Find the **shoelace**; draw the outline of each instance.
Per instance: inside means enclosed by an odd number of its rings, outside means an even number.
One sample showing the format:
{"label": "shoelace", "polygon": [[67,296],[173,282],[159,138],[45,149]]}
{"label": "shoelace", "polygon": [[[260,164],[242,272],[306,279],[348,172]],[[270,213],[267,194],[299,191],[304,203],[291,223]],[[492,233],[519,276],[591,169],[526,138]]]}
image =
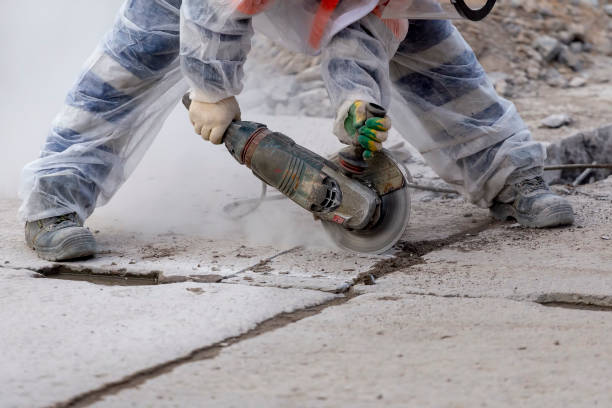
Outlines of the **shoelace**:
{"label": "shoelace", "polygon": [[549,190],[548,186],[544,180],[540,175],[536,177],[524,180],[516,184],[516,189],[523,194],[528,194],[540,190]]}
{"label": "shoelace", "polygon": [[[66,224],[78,224],[75,214],[67,214],[61,216],[55,217],[51,222],[41,226],[44,230],[51,231],[56,229],[60,229]],[[65,225],[68,226],[70,225]]]}

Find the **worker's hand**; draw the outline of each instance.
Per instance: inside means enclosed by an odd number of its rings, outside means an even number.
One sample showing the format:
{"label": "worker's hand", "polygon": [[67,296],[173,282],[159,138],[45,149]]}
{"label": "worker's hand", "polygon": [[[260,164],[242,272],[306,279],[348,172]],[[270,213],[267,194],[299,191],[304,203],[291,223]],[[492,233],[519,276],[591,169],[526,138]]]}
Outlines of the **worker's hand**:
{"label": "worker's hand", "polygon": [[215,103],[200,102],[196,100],[192,100],[189,110],[189,117],[196,133],[202,136],[203,140],[208,140],[214,144],[218,144],[222,143],[225,132],[233,120],[240,120],[241,112],[235,97],[232,96]]}
{"label": "worker's hand", "polygon": [[388,116],[382,117],[368,117],[368,103],[363,101],[357,100],[358,101],[344,103],[339,110],[334,127],[334,132],[341,142],[351,145],[362,146],[365,150],[363,156],[365,159],[372,157],[373,153],[382,150],[382,144],[388,137],[388,131],[391,127],[391,121]]}

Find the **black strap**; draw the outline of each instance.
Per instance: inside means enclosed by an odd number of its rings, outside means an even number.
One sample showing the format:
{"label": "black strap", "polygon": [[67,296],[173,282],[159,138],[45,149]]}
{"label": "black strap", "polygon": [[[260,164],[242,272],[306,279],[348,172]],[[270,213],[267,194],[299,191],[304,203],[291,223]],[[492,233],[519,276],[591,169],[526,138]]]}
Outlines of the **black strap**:
{"label": "black strap", "polygon": [[486,4],[482,8],[478,9],[473,9],[466,5],[465,0],[451,0],[460,15],[467,19],[474,21],[479,21],[485,18],[492,10],[497,0],[487,0]]}

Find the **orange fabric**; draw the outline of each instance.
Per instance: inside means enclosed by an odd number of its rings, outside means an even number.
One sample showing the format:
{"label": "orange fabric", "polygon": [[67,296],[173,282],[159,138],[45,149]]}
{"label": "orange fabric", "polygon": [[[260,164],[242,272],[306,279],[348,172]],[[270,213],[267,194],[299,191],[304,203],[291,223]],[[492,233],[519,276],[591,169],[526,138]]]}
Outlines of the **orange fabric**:
{"label": "orange fabric", "polygon": [[331,16],[337,7],[340,0],[322,0],[313,21],[309,41],[309,45],[314,49],[318,49],[328,24],[331,18]]}
{"label": "orange fabric", "polygon": [[259,13],[263,11],[273,0],[235,0],[236,6],[236,10],[244,14],[250,15],[254,15]]}
{"label": "orange fabric", "polygon": [[382,16],[384,9],[388,4],[391,0],[386,0],[381,2],[372,12],[373,14],[380,18],[383,22],[390,30],[397,39],[403,39],[407,35],[408,29],[409,24],[407,19],[383,19]]}

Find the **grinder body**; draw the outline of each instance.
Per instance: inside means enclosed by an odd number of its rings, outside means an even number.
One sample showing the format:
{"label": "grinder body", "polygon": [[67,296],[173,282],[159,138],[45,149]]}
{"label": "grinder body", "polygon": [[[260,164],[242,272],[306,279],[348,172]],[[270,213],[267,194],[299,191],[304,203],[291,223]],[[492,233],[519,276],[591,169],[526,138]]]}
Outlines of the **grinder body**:
{"label": "grinder body", "polygon": [[254,174],[268,185],[273,187],[321,220],[338,224],[346,228],[360,230],[366,228],[372,221],[381,202],[376,190],[344,173],[338,165],[297,144],[290,138],[280,133],[271,131],[264,125],[253,122],[233,122],[225,133],[224,142],[227,149],[238,162],[250,168]]}

